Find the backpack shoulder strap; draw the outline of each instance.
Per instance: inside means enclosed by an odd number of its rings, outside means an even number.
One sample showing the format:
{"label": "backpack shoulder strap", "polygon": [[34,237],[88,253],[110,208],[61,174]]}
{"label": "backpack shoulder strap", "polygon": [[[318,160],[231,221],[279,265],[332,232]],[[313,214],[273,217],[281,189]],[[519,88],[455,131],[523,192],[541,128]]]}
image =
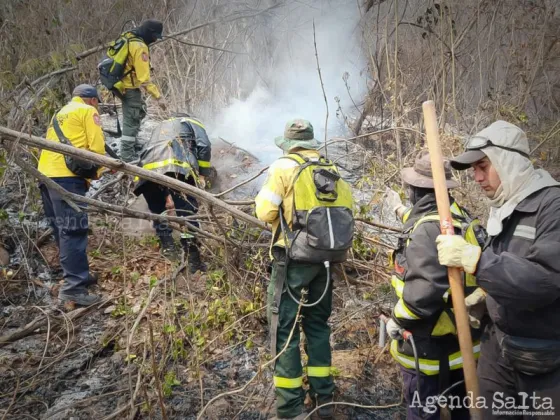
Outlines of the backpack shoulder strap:
{"label": "backpack shoulder strap", "polygon": [[300,165],[302,165],[308,161],[309,161],[309,159],[296,152],[293,152],[286,155],[280,157],[280,159],[289,159],[296,162]]}
{"label": "backpack shoulder strap", "polygon": [[60,142],[64,144],[72,146],[71,142],[69,140],[64,134],[61,129],[57,118],[58,113],[56,114],[55,114],[52,121],[53,125],[53,128]]}

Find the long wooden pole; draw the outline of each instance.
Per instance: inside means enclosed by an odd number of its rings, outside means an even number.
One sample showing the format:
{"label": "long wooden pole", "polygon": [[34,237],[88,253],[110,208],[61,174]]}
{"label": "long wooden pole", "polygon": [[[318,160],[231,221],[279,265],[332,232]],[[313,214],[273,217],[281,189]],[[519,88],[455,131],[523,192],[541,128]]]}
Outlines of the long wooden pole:
{"label": "long wooden pole", "polygon": [[[477,398],[480,394],[475,361],[473,351],[473,346],[468,315],[465,300],[462,275],[460,269],[456,267],[448,267],[448,274],[460,348],[462,355],[466,389],[468,395],[472,396],[472,407],[469,408],[471,419],[480,419],[480,413],[476,406]],[[445,175],[443,158],[440,145],[436,113],[434,102],[430,100],[423,103],[423,110],[427,140],[435,189],[438,212],[440,219],[440,227],[443,235],[454,235],[454,229],[451,216],[450,205]]]}

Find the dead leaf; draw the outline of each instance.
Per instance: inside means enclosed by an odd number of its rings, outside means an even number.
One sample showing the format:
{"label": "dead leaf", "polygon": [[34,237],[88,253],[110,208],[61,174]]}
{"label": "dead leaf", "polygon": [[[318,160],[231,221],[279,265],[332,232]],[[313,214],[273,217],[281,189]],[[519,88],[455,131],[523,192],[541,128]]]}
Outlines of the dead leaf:
{"label": "dead leaf", "polygon": [[104,310],[104,314],[111,314],[116,308],[116,306],[114,305],[112,305],[108,307]]}

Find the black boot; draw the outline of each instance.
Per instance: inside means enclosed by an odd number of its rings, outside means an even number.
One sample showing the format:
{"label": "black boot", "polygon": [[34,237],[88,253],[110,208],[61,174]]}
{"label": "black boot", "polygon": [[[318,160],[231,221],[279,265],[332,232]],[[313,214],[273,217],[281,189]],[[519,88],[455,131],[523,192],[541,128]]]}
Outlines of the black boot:
{"label": "black boot", "polygon": [[[320,407],[317,412],[317,416],[321,419],[333,419],[334,417],[334,411],[335,405],[326,405],[328,406]],[[319,397],[315,397],[315,406],[317,407],[327,403],[333,402],[332,396],[331,398],[321,398],[319,401]]]}
{"label": "black boot", "polygon": [[86,287],[89,287],[94,286],[98,284],[99,274],[95,272],[89,272]]}
{"label": "black boot", "polygon": [[193,274],[199,271],[203,273],[207,271],[207,267],[204,262],[201,261],[200,252],[198,246],[195,242],[192,242],[187,244],[184,248],[188,263],[190,272]]}
{"label": "black boot", "polygon": [[178,253],[172,235],[166,236],[168,235],[159,237],[160,241],[160,251],[163,256],[172,261],[176,261],[180,259],[180,257]]}

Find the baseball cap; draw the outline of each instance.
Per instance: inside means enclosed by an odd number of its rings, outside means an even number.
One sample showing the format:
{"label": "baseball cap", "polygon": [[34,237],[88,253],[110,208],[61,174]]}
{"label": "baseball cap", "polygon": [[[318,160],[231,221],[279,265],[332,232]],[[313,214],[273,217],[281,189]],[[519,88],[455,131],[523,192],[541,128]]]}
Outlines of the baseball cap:
{"label": "baseball cap", "polygon": [[77,96],[83,98],[97,98],[100,103],[101,101],[98,92],[96,88],[88,84],[81,84],[77,86],[76,86],[72,93],[72,96]]}

